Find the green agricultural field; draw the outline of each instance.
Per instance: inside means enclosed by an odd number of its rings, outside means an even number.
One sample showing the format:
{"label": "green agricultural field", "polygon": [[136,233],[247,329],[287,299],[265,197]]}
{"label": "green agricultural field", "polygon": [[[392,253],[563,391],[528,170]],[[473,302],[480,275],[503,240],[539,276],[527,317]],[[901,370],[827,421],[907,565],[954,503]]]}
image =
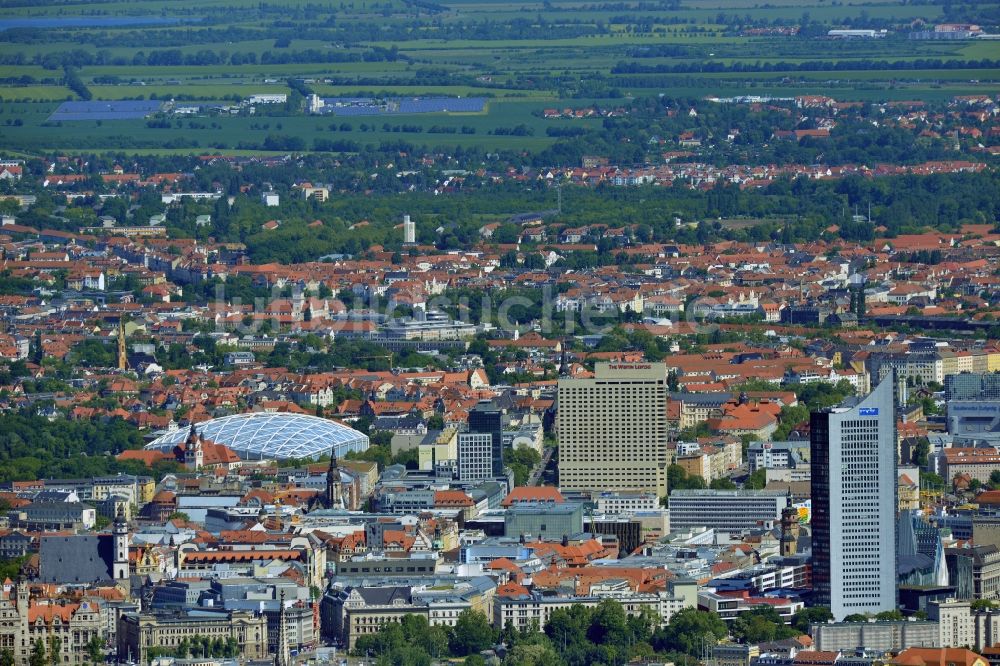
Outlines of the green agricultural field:
{"label": "green agricultural field", "polygon": [[12,86],[0,87],[0,100],[7,102],[18,100],[23,101],[27,100],[34,101],[64,101],[74,99],[74,95],[69,89],[64,86],[55,86],[33,85],[31,86]]}
{"label": "green agricultural field", "polygon": [[[358,117],[346,117],[333,115],[280,117],[254,116],[171,119],[169,128],[150,127],[147,120],[83,121],[46,122],[56,104],[9,104],[0,114],[0,145],[30,150],[53,149],[71,145],[95,149],[135,149],[144,152],[158,147],[187,142],[172,149],[176,152],[211,152],[237,150],[248,142],[262,145],[268,136],[292,136],[304,138],[308,150],[315,140],[352,142],[362,147],[387,142],[403,141],[419,146],[479,146],[490,149],[537,149],[553,143],[544,130],[550,127],[598,127],[601,120],[545,120],[539,114],[551,101],[491,101],[486,112],[479,114],[399,114]],[[524,136],[490,134],[497,128],[511,128],[524,125],[532,133]],[[8,120],[22,123],[15,127],[6,124]],[[473,129],[473,133],[462,133],[462,128]]]}
{"label": "green agricultural field", "polygon": [[[309,149],[318,140],[365,146],[390,141],[427,145],[536,149],[554,142],[545,130],[572,121],[580,127],[600,126],[600,120],[543,122],[538,113],[544,107],[582,107],[590,100],[656,94],[702,97],[712,95],[829,93],[843,99],[945,99],[956,94],[995,93],[1000,76],[1000,41],[916,41],[905,38],[912,26],[949,20],[977,22],[1000,31],[1000,2],[903,3],[898,0],[676,0],[601,2],[590,0],[446,0],[430,2],[407,0],[267,0],[41,0],[33,5],[0,8],[0,149],[130,148],[137,150],[239,150],[275,135],[299,137]],[[242,99],[256,93],[290,93],[288,79],[301,79],[322,96],[487,96],[495,99],[480,114],[429,114],[347,119],[353,129],[330,131],[331,118],[267,108],[262,116],[170,118],[166,129],[141,120],[51,124],[46,119],[58,102],[88,94],[96,100],[163,99],[210,101]],[[847,41],[826,39],[826,30],[843,26],[887,28],[886,39]],[[745,35],[744,28],[801,26],[808,35]],[[4,21],[27,19],[81,22],[4,30]],[[86,89],[67,87],[66,67]],[[135,18],[179,23],[120,24]],[[707,63],[723,71],[698,72]]]}
{"label": "green agricultural field", "polygon": [[88,86],[96,99],[111,100],[134,99],[169,99],[174,98],[204,100],[220,100],[236,97],[241,98],[255,94],[269,94],[288,93],[289,89],[284,85],[245,84],[240,82],[229,82],[221,81],[212,84],[196,85],[118,85],[110,86],[94,85]]}

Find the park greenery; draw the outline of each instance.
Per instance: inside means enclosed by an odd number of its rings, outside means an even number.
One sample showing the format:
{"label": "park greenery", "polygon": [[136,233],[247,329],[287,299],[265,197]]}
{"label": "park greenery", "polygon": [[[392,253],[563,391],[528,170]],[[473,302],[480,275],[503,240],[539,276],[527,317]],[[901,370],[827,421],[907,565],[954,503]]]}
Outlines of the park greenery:
{"label": "park greenery", "polygon": [[150,648],[147,653],[151,659],[158,657],[175,657],[179,659],[196,658],[232,658],[240,656],[241,652],[239,644],[235,637],[229,637],[225,639],[220,637],[212,638],[205,636],[196,635],[181,640],[176,647],[170,648],[155,646]]}
{"label": "park greenery", "polygon": [[[136,427],[118,418],[87,420],[48,419],[35,413],[5,412],[0,415],[0,482],[46,478],[75,478],[101,476],[117,473],[150,474],[151,470],[138,461],[118,461],[113,456],[125,450],[141,448],[143,443],[142,435]],[[175,463],[157,463],[151,473],[158,478],[176,469]]]}
{"label": "park greenery", "polygon": [[575,606],[554,611],[543,632],[537,629],[519,630],[510,625],[498,630],[491,626],[485,616],[475,611],[464,611],[453,628],[429,625],[425,618],[414,615],[404,616],[401,621],[386,623],[375,634],[359,637],[354,650],[355,655],[374,659],[377,664],[415,666],[427,665],[442,659],[463,660],[465,664],[484,664],[481,652],[495,649],[503,664],[522,666],[620,664],[635,660],[659,658],[681,663],[700,658],[706,645],[725,639],[743,643],[756,643],[792,638],[806,631],[811,623],[824,622],[831,617],[829,609],[817,607],[803,609],[788,626],[773,608],[766,607],[745,612],[728,624],[713,612],[689,608],[676,613],[666,626],[661,627],[652,613],[644,612],[629,616],[617,601],[605,600],[593,607]]}
{"label": "park greenery", "polygon": [[[155,192],[142,192],[130,214],[120,198],[98,199],[101,190],[68,203],[56,192],[38,192],[36,204],[17,214],[20,225],[71,232],[96,222],[98,215],[138,221],[165,212],[167,232],[174,238],[197,238],[245,244],[250,259],[256,263],[316,261],[329,256],[364,256],[374,248],[401,249],[402,237],[394,228],[403,214],[411,214],[417,225],[417,242],[445,250],[470,249],[481,242],[480,228],[490,222],[503,222],[517,212],[555,209],[560,195],[550,185],[526,190],[521,184],[478,181],[474,175],[466,176],[463,190],[441,198],[389,173],[368,183],[360,173],[374,169],[379,154],[366,155],[355,164],[349,159],[330,172],[330,159],[313,156],[289,166],[232,168],[226,164],[203,166],[193,173],[192,188],[212,189],[213,182],[236,194],[232,207],[223,198],[214,203],[188,201],[166,208]],[[1000,213],[1000,174],[990,169],[980,172],[882,178],[847,177],[839,180],[779,179],[765,187],[744,189],[721,181],[709,189],[646,186],[625,188],[612,186],[562,188],[562,213],[553,221],[550,233],[584,224],[606,229],[608,219],[627,228],[632,243],[704,244],[725,241],[797,243],[819,239],[872,242],[878,227],[890,247],[894,236],[932,228],[953,233],[967,223],[994,223]],[[551,268],[566,271],[614,264],[625,272],[653,258],[634,252],[627,253],[597,231],[586,239],[595,249],[564,252]],[[184,288],[183,300],[191,302],[215,298],[219,294],[248,304],[272,294],[240,278],[224,284],[215,279]],[[296,196],[291,184],[301,180],[318,180],[331,177],[344,180],[345,192],[324,203]],[[240,188],[267,180],[286,193],[278,209],[267,207],[251,196],[238,194]],[[532,267],[548,244],[524,243],[518,255],[506,255],[501,268]],[[0,293],[23,293],[32,286],[9,276],[0,276]],[[516,240],[518,228],[504,224],[496,232],[495,242]],[[158,169],[190,170],[192,163],[186,159],[163,160]],[[852,219],[848,213],[871,204],[871,221]],[[93,156],[95,168],[109,168],[116,157]],[[197,217],[208,213],[212,218],[211,228],[194,224]],[[261,227],[273,218],[282,220],[278,229],[266,230]],[[650,342],[651,357],[667,351]],[[395,160],[394,169],[404,168],[408,157]],[[915,255],[900,258],[920,262],[925,258]],[[0,190],[15,187],[0,182]]]}

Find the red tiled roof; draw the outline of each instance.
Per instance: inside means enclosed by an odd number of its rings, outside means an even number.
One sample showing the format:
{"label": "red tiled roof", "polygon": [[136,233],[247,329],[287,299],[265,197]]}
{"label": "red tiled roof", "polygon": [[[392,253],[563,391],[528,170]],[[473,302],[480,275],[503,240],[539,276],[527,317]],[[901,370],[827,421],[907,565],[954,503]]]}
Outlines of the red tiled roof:
{"label": "red tiled roof", "polygon": [[524,502],[545,502],[560,503],[564,502],[564,498],[556,487],[552,486],[520,486],[515,488],[502,500],[502,506],[508,507],[515,503]]}

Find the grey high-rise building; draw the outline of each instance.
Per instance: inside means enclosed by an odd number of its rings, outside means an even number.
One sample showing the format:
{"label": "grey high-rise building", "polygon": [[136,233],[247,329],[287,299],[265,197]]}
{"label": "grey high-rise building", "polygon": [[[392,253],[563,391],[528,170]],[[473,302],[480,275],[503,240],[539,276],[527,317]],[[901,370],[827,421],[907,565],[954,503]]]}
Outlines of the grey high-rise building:
{"label": "grey high-rise building", "polygon": [[828,606],[838,621],[851,614],[877,613],[897,608],[896,536],[897,472],[893,374],[889,373],[869,395],[859,400],[854,398],[840,406],[811,413],[811,437],[813,588],[817,603]]}

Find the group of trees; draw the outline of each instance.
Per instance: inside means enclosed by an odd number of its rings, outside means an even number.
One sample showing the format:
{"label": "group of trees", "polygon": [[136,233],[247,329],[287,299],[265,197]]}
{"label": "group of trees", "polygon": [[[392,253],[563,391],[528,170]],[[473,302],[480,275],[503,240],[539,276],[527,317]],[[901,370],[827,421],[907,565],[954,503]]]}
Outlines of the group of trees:
{"label": "group of trees", "polygon": [[1000,61],[988,59],[973,60],[925,58],[898,60],[875,60],[867,58],[832,60],[805,60],[800,62],[780,61],[771,61],[750,63],[742,61],[727,63],[720,60],[688,61],[671,64],[650,65],[628,62],[620,62],[612,68],[612,74],[685,73],[718,73],[725,72],[738,73],[761,72],[800,72],[825,71],[834,72],[853,71],[896,70],[988,69],[1000,66]]}
{"label": "group of trees", "polygon": [[174,657],[179,659],[216,657],[221,658],[232,658],[240,656],[241,652],[238,641],[232,636],[225,639],[220,637],[212,638],[205,636],[196,635],[189,638],[183,638],[175,648],[171,648],[154,646],[148,650],[149,659],[163,656]]}
{"label": "group of trees", "polygon": [[119,418],[97,419],[89,421],[61,419],[51,420],[31,412],[5,412],[0,415],[0,482],[46,478],[76,478],[105,475],[120,472],[135,474],[149,474],[150,470],[138,461],[117,461],[113,456],[125,450],[141,448],[144,442],[141,434],[137,428]]}
{"label": "group of trees", "polygon": [[541,461],[541,457],[539,453],[531,448],[522,446],[515,448],[505,449],[504,454],[504,464],[511,469],[514,475],[514,482],[515,486],[522,486],[527,484],[531,472],[538,466]]}
{"label": "group of trees", "polygon": [[576,666],[623,663],[633,658],[652,655],[655,619],[651,612],[630,618],[619,603],[609,600],[593,608],[579,606],[555,611],[543,632],[532,630],[520,631],[509,625],[500,631],[496,630],[482,613],[475,611],[463,611],[453,628],[430,626],[425,618],[413,615],[405,616],[401,622],[385,624],[376,634],[358,638],[355,649],[357,655],[377,658],[379,664],[422,666],[443,658],[464,658],[464,663],[478,666],[485,663],[479,652],[491,649],[502,642],[506,648],[505,666]]}
{"label": "group of trees", "polygon": [[[58,666],[62,663],[62,648],[63,642],[60,637],[53,635],[47,640],[38,639],[33,643],[28,662],[28,666]],[[102,664],[104,660],[104,644],[98,636],[94,635],[84,646],[87,661],[92,665]],[[12,650],[3,648],[0,652],[0,666],[15,666],[15,657]]]}
{"label": "group of trees", "polygon": [[493,646],[497,638],[496,633],[483,613],[476,611],[466,610],[461,613],[453,628],[438,625],[430,626],[426,617],[415,615],[405,615],[400,622],[394,622],[383,625],[377,633],[359,637],[354,650],[357,655],[377,658],[379,664],[399,664],[409,666],[428,666],[435,660],[450,657],[464,657],[474,655]]}
{"label": "group of trees", "polygon": [[[658,626],[658,619],[651,610],[629,616],[619,602],[607,599],[594,607],[578,605],[554,611],[543,631],[533,628],[518,630],[510,624],[497,632],[482,613],[464,610],[454,628],[429,625],[425,617],[408,614],[400,622],[386,623],[374,634],[359,637],[354,651],[358,656],[375,657],[378,663],[411,666],[430,665],[434,660],[464,658],[464,664],[485,664],[479,653],[501,644],[507,649],[503,664],[513,666],[582,666],[593,664],[617,664],[658,656],[678,663],[700,657],[705,646],[728,637],[742,643],[757,643],[794,637],[809,630],[809,624],[825,622],[833,617],[828,608],[810,607],[799,612],[789,626],[773,608],[767,607],[747,611],[729,625],[713,612],[689,608],[676,613],[665,628]],[[891,619],[889,614],[881,614],[880,619]]]}
{"label": "group of trees", "polygon": [[66,86],[79,96],[83,100],[88,101],[92,98],[92,94],[80,77],[76,69],[67,65],[64,71],[64,78]]}

